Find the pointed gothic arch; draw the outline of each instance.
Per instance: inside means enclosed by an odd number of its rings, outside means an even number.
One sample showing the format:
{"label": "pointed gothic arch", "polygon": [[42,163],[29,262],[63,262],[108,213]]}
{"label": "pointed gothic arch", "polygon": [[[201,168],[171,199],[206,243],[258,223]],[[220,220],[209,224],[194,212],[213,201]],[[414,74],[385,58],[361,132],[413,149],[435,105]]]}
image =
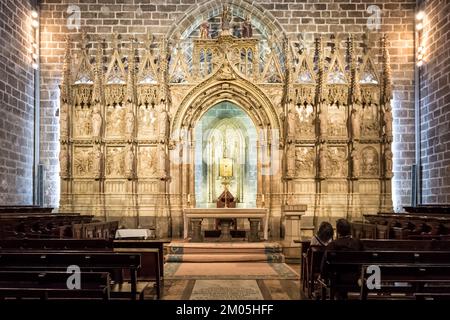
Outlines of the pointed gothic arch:
{"label": "pointed gothic arch", "polygon": [[171,39],[178,34],[183,38],[188,38],[191,33],[200,27],[201,23],[209,19],[220,15],[223,5],[229,5],[234,15],[243,18],[248,15],[252,15],[252,23],[256,29],[257,29],[267,38],[271,35],[275,35],[283,39],[287,34],[283,27],[272,14],[260,5],[252,1],[244,0],[238,1],[206,0],[190,8],[172,27],[167,34],[167,39]]}

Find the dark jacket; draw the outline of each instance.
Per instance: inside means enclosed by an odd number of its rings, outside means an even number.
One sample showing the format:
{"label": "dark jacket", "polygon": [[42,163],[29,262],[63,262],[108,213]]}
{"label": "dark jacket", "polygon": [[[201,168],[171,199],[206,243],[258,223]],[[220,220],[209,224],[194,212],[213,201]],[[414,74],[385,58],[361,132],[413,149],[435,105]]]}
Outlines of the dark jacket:
{"label": "dark jacket", "polygon": [[326,266],[327,254],[330,251],[361,251],[363,250],[363,246],[362,242],[358,239],[355,239],[351,237],[341,237],[343,238],[338,238],[330,243],[326,248],[326,250],[323,257],[321,265],[321,276],[324,278],[328,277],[327,276],[327,270]]}
{"label": "dark jacket", "polygon": [[358,239],[355,239],[351,237],[345,237],[343,238],[338,238],[330,243],[327,247],[328,252],[329,251],[361,251],[363,250],[363,246],[362,242]]}

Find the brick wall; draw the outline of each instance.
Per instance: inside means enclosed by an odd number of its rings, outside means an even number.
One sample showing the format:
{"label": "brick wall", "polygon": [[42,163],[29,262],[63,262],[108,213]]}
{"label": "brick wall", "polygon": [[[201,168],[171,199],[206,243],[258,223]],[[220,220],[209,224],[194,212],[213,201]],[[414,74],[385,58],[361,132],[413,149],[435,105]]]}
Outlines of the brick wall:
{"label": "brick wall", "polygon": [[425,63],[421,80],[421,125],[423,176],[423,203],[435,204],[440,203],[450,203],[450,93],[450,2],[443,0],[427,1],[425,9],[426,15],[424,33],[424,43],[426,50]]}
{"label": "brick wall", "polygon": [[34,97],[34,85],[33,70],[31,66],[31,57],[29,51],[31,47],[32,34],[31,21],[31,4],[27,1],[0,0],[0,205],[8,205],[31,204],[33,200],[32,186],[33,151]]}
{"label": "brick wall", "polygon": [[[377,0],[354,3],[357,1],[325,0],[262,0],[250,2],[243,0],[234,0],[229,2],[265,17],[265,23],[281,26],[289,36],[304,31],[306,40],[310,42],[319,34],[329,35],[335,32],[346,38],[349,33],[362,35],[368,31],[367,22],[371,15],[367,11],[369,5],[377,5],[381,10],[382,25],[380,30],[374,31],[378,36],[385,32],[390,36],[394,86],[394,100],[393,104],[394,118],[394,170],[395,176],[393,182],[394,206],[397,210],[403,205],[410,203],[410,195],[411,179],[410,170],[414,160],[414,89],[413,85],[414,55],[414,0]],[[41,21],[42,27],[42,85],[41,89],[42,101],[42,160],[46,167],[46,202],[50,204],[58,204],[58,133],[56,113],[58,106],[58,87],[61,77],[61,66],[64,48],[64,35],[69,32],[67,25],[67,9],[70,4],[78,5],[81,10],[81,23],[82,29],[108,39],[113,32],[137,34],[144,34],[149,30],[155,34],[168,34],[177,26],[190,19],[183,19],[186,13],[196,17],[214,8],[220,8],[223,2],[218,0],[207,1],[187,0],[154,1],[146,0],[67,0],[63,1],[43,0]]]}

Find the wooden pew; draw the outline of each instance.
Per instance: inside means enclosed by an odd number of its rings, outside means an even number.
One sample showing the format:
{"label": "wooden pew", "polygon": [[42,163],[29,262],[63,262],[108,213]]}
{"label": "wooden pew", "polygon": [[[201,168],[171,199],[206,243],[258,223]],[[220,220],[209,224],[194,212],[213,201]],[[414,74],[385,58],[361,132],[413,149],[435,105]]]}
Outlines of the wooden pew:
{"label": "wooden pew", "polygon": [[316,285],[316,280],[317,280],[321,270],[321,264],[325,250],[325,247],[315,246],[310,246],[305,256],[305,267],[306,269],[304,275],[306,276],[306,280],[304,282],[304,287],[306,288],[308,297],[311,298],[313,297],[313,293]]}
{"label": "wooden pew", "polygon": [[431,297],[435,298],[441,295],[444,296],[450,294],[450,265],[445,266],[439,265],[421,265],[417,266],[413,265],[379,265],[381,282],[378,289],[369,290],[367,283],[367,276],[372,273],[367,273],[368,265],[363,265],[361,269],[361,289],[360,300],[367,300],[370,293],[375,293],[376,296],[390,294],[401,294],[413,296],[417,299],[423,299],[426,297]]}
{"label": "wooden pew", "polygon": [[47,207],[48,208],[35,206],[30,205],[32,206],[0,206],[0,215],[7,214],[19,213],[24,214],[51,214],[55,208]]}
{"label": "wooden pew", "polygon": [[[437,250],[442,251],[450,251],[450,241],[441,241],[431,240],[427,241],[417,240],[375,240],[363,239],[361,241],[365,251],[433,251]],[[310,249],[308,244],[308,251],[302,255],[302,268],[301,272],[302,276],[302,290],[306,293],[309,298],[313,298],[314,288],[317,278],[320,273],[320,264],[323,258],[324,248],[320,247],[311,247]]]}
{"label": "wooden pew", "polygon": [[[159,254],[160,272],[162,278],[164,274],[164,245],[172,242],[168,239],[156,239],[154,240],[114,240],[113,244],[114,248],[136,248],[155,249],[155,248],[159,250]],[[144,270],[153,269],[145,267],[151,265],[151,262],[146,261],[144,253],[142,260],[142,265],[141,270],[143,279],[145,279],[146,275]],[[151,278],[155,275],[151,274],[148,276]]]}
{"label": "wooden pew", "polygon": [[395,250],[418,251],[432,251],[436,250],[443,251],[450,251],[450,241],[421,240],[361,240],[365,251],[374,250]]}
{"label": "wooden pew", "polygon": [[[155,248],[114,248],[114,252],[129,253],[136,253],[141,255],[141,267],[138,271],[137,276],[139,280],[151,281],[155,283],[156,293],[157,299],[160,299],[161,295],[161,287],[162,275],[160,267],[160,258],[159,249]],[[129,280],[130,274],[126,272],[125,275],[125,280]],[[143,273],[142,265],[145,265],[145,269]]]}
{"label": "wooden pew", "polygon": [[[450,251],[450,241],[436,241],[432,240],[428,241],[412,240],[375,240],[363,239],[362,242],[364,251],[443,251]],[[302,276],[303,290],[309,298],[313,298],[314,288],[316,283],[317,277],[320,273],[321,264],[325,248],[323,247],[308,247],[308,252],[302,256],[302,268],[301,272]]]}
{"label": "wooden pew", "polygon": [[107,239],[113,239],[115,235],[116,231],[119,227],[119,221],[113,221],[103,222],[99,221],[97,222],[93,222],[77,224],[72,224],[73,231],[73,235],[75,239],[101,238]]}
{"label": "wooden pew", "polygon": [[109,252],[78,252],[74,251],[66,252],[34,251],[30,252],[21,250],[23,251],[4,251],[0,252],[0,271],[66,271],[68,266],[75,265],[79,267],[82,272],[90,271],[103,272],[120,271],[128,269],[130,274],[131,284],[130,294],[133,300],[136,299],[137,289],[137,271],[141,265],[141,256],[138,254],[133,254]]}
{"label": "wooden pew", "polygon": [[[77,251],[96,252],[117,252],[141,254],[141,266],[137,273],[137,277],[138,281],[151,281],[155,283],[157,298],[160,298],[164,269],[163,256],[163,245],[171,241],[168,240],[120,240],[94,239],[15,239],[11,240],[0,240],[0,254],[2,251],[10,251],[23,250],[33,252],[33,250],[49,252],[58,252],[62,251],[67,252]],[[125,279],[130,279],[129,273],[125,271]]]}
{"label": "wooden pew", "polygon": [[28,215],[14,214],[12,215],[0,215],[0,238],[7,238],[11,237],[15,238],[32,237],[58,238],[64,236],[64,229],[74,224],[92,222],[93,216],[82,216],[78,214],[56,214],[34,215]]}
{"label": "wooden pew", "polygon": [[85,250],[89,251],[104,250],[108,249],[112,252],[113,244],[112,240],[104,239],[8,239],[4,240],[0,240],[0,250],[19,250],[17,249],[26,250]]}
{"label": "wooden pew", "polygon": [[67,286],[67,281],[70,274],[63,272],[10,271],[0,271],[0,299],[17,298],[15,299],[25,298],[54,299],[75,299],[79,300],[94,299],[110,300],[110,277],[108,272],[84,272],[80,273],[80,289],[69,289]]}
{"label": "wooden pew", "polygon": [[322,288],[322,298],[325,299],[327,288],[330,292],[330,298],[334,299],[336,292],[356,292],[360,293],[361,289],[359,282],[362,266],[367,265],[392,265],[415,266],[450,266],[450,251],[373,251],[327,251],[324,260],[324,264],[325,270],[322,270],[321,278],[324,279],[320,281]]}
{"label": "wooden pew", "polygon": [[426,213],[415,212],[406,214],[388,213],[368,214],[364,214],[364,219],[371,224],[376,225],[377,231],[377,238],[389,238],[400,237],[404,239],[415,235],[428,235],[432,236],[445,235],[450,235],[450,217],[448,214]]}

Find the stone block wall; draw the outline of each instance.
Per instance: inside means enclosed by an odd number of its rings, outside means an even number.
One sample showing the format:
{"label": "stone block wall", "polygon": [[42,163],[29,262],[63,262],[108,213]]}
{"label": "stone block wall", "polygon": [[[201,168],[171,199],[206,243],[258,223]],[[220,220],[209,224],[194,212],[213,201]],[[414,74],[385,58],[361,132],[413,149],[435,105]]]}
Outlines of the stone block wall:
{"label": "stone block wall", "polygon": [[[311,0],[260,0],[256,1],[232,0],[228,2],[249,11],[256,10],[264,12],[267,25],[273,24],[280,25],[288,36],[296,36],[301,33],[309,44],[321,33],[326,40],[331,34],[336,33],[344,40],[350,32],[361,38],[367,32],[371,32],[371,39],[379,38],[383,32],[389,35],[394,88],[393,112],[394,120],[394,177],[393,182],[394,208],[399,211],[402,205],[410,204],[411,166],[414,162],[414,17],[415,0],[377,0],[361,2],[336,0],[323,1]],[[221,6],[224,1],[214,0],[172,0],[168,1],[132,0],[67,0],[61,1],[43,0],[41,6],[42,41],[41,46],[42,79],[41,94],[42,112],[41,135],[42,159],[46,169],[45,203],[57,206],[59,197],[58,156],[58,119],[55,115],[59,107],[59,98],[58,85],[60,84],[64,49],[64,35],[71,34],[75,40],[80,37],[76,29],[70,30],[78,12],[67,13],[69,6],[74,5],[80,9],[79,13],[81,29],[92,35],[110,39],[112,32],[118,32],[126,39],[131,35],[143,35],[149,31],[156,35],[166,35],[173,31],[186,14],[195,17],[217,6]],[[377,22],[374,15],[377,11],[367,12],[372,4],[379,8],[381,23],[379,30],[369,30],[368,22]]]}
{"label": "stone block wall", "polygon": [[0,0],[0,205],[28,205],[33,203],[33,162],[34,140],[34,73],[32,67],[31,55],[30,51],[32,46],[31,7],[29,1]]}
{"label": "stone block wall", "polygon": [[425,49],[425,63],[422,69],[421,84],[421,125],[422,183],[422,202],[426,204],[450,203],[450,74],[450,2],[443,0],[427,1],[425,7],[425,24],[423,42]]}

